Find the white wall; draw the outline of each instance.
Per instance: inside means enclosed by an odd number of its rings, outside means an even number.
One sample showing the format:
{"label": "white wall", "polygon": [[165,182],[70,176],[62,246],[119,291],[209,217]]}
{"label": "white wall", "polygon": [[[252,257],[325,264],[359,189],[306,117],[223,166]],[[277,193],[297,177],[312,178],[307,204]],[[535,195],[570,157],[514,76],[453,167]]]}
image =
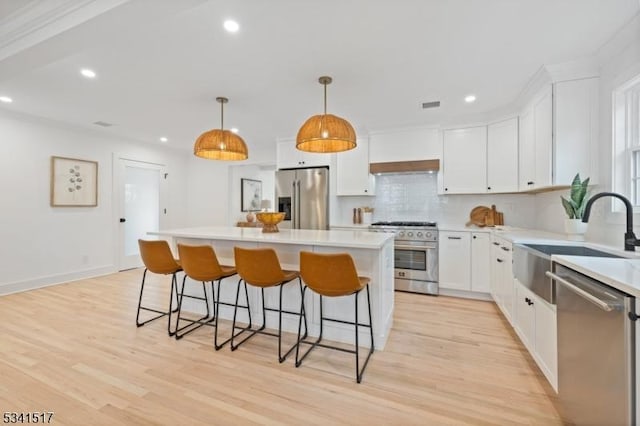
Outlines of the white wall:
{"label": "white wall", "polygon": [[[3,272],[0,281],[0,294],[116,271],[117,235],[118,226],[113,197],[113,153],[118,153],[129,158],[165,164],[169,175],[168,217],[163,222],[170,227],[186,225],[187,196],[183,190],[187,184],[186,173],[187,154],[163,147],[124,141],[100,132],[66,127],[60,124],[0,111],[0,191],[2,195],[0,229],[0,264]],[[71,207],[50,207],[50,156],[61,156],[98,161],[98,206],[85,208]]]}
{"label": "white wall", "polygon": [[[591,190],[593,194],[604,191],[611,191],[612,171],[611,165],[612,157],[612,93],[614,89],[640,73],[640,15],[637,15],[597,52],[600,66],[600,80],[599,95],[600,99],[599,172],[598,177],[600,184]],[[623,239],[625,224],[623,213],[611,213],[611,205],[607,199],[600,199],[594,205],[586,236],[587,241],[616,246],[623,248]],[[558,197],[567,193],[567,190],[536,195],[536,228],[557,232],[564,232],[563,221],[565,216]],[[635,215],[634,220],[636,235],[639,229],[640,215]]]}
{"label": "white wall", "polygon": [[274,203],[275,195],[275,166],[249,165],[230,166],[229,197],[229,206],[230,216],[228,225],[234,225],[239,221],[246,221],[247,212],[241,212],[241,179],[250,179],[262,182],[262,200],[271,200],[271,210],[275,211],[276,207]]}

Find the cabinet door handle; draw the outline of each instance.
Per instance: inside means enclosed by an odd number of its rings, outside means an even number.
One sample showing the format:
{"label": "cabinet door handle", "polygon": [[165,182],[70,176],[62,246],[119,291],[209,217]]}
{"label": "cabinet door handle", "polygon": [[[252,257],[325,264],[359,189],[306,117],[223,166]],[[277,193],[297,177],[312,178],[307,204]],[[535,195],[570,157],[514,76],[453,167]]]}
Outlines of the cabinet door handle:
{"label": "cabinet door handle", "polygon": [[367,190],[366,188],[364,191],[365,193],[369,191]]}
{"label": "cabinet door handle", "polygon": [[528,183],[527,181],[527,185],[532,185],[535,183],[533,181],[529,181]]}
{"label": "cabinet door handle", "polygon": [[487,190],[491,190],[491,189],[490,185],[488,188],[487,186]]}
{"label": "cabinet door handle", "polygon": [[475,239],[478,237],[474,235],[472,238]]}
{"label": "cabinet door handle", "polygon": [[444,190],[447,191],[448,191],[448,188],[445,187]]}
{"label": "cabinet door handle", "polygon": [[498,261],[496,262],[502,263],[503,261],[503,260],[499,258],[495,259]]}
{"label": "cabinet door handle", "polygon": [[448,239],[453,240],[461,240],[461,237],[448,236]]}
{"label": "cabinet door handle", "polygon": [[493,242],[494,245],[499,246],[499,243],[497,242]]}
{"label": "cabinet door handle", "polygon": [[506,252],[510,251],[510,249],[503,246],[500,248],[504,251],[508,251]]}

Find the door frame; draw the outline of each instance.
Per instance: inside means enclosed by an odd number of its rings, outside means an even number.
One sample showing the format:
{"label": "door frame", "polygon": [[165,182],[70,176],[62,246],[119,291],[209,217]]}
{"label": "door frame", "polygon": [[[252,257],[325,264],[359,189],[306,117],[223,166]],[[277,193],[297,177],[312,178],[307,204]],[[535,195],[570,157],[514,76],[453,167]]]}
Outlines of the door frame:
{"label": "door frame", "polygon": [[[125,162],[136,163],[147,166],[151,169],[156,169],[160,172],[159,201],[159,229],[165,227],[167,220],[168,180],[167,165],[160,163],[151,161],[141,160],[132,156],[123,154],[113,153],[112,159],[113,185],[112,192],[113,202],[112,217],[114,241],[114,264],[117,271],[124,270],[122,251],[124,247],[124,234],[119,219],[122,217],[124,206],[122,202],[124,195],[124,167]],[[138,266],[142,266],[141,260]]]}

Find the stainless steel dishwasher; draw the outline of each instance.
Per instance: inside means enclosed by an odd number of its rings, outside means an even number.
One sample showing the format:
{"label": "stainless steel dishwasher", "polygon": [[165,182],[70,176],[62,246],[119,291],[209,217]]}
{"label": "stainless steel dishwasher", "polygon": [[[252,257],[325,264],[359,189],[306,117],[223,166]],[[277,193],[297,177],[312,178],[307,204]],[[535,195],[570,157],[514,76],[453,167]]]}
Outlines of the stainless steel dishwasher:
{"label": "stainless steel dishwasher", "polygon": [[635,327],[634,298],[582,274],[555,263],[555,271],[546,273],[556,284],[558,356],[558,395],[563,418],[577,425],[635,425]]}

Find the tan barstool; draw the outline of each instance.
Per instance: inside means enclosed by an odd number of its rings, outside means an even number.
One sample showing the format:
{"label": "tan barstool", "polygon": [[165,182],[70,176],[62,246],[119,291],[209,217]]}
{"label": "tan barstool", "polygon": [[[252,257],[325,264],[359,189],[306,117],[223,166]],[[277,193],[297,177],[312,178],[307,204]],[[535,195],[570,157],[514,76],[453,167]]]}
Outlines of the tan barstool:
{"label": "tan barstool", "polygon": [[[176,326],[176,338],[179,339],[204,325],[215,327],[214,338],[214,346],[217,351],[224,346],[230,338],[218,345],[218,322],[219,304],[235,306],[231,303],[220,302],[220,284],[223,279],[235,275],[236,271],[235,267],[220,265],[213,247],[206,245],[193,246],[178,244],[178,248],[181,264],[185,273],[179,299],[178,318]],[[203,300],[206,306],[206,315],[196,320],[181,318],[182,298],[187,297]],[[187,277],[202,282],[203,290],[203,297],[191,296],[184,294],[185,282]],[[210,313],[205,286],[205,282],[211,282],[211,289],[213,301],[213,317],[209,319]],[[179,324],[182,319],[190,323],[180,328]],[[214,281],[217,281],[217,292],[214,286]]]}
{"label": "tan barstool", "polygon": [[[182,270],[179,262],[173,256],[167,242],[163,240],[151,241],[138,239],[140,254],[145,267],[142,280],[136,318],[136,326],[140,327],[150,322],[165,316],[169,315],[167,329],[169,336],[171,336],[176,332],[171,330],[171,313],[178,311],[173,309],[173,298],[175,293],[176,301],[176,305],[178,304],[177,273]],[[144,288],[146,277],[148,271],[157,274],[167,275],[171,274],[171,288],[169,308],[166,312],[151,308],[142,306],[142,301]],[[140,311],[142,310],[158,313],[158,315],[143,322],[140,322]]]}
{"label": "tan barstool", "polygon": [[[360,383],[365,369],[374,350],[374,344],[369,287],[370,278],[358,276],[352,257],[348,253],[328,254],[320,254],[301,251],[300,256],[300,270],[301,276],[305,283],[301,308],[302,313],[304,309],[304,293],[307,288],[320,295],[320,330],[318,339],[312,342],[308,342],[300,338],[301,330],[301,324],[299,323],[298,339],[299,343],[309,344],[312,346],[299,358],[299,344],[296,350],[296,367],[300,366],[305,357],[317,346],[355,354],[357,383]],[[355,350],[349,350],[339,347],[322,344],[323,324],[324,320],[338,323],[355,325]],[[355,321],[352,322],[323,317],[323,297],[338,297],[354,295],[355,307]],[[370,349],[361,370],[359,368],[359,345],[358,326],[370,328]],[[369,324],[358,323],[358,294],[366,287],[369,318]]]}
{"label": "tan barstool", "polygon": [[[235,350],[243,343],[258,333],[278,337],[278,358],[280,363],[284,362],[286,358],[297,346],[297,342],[282,356],[282,313],[300,316],[300,324],[304,319],[305,331],[304,337],[306,337],[307,323],[304,309],[301,313],[282,310],[282,298],[284,285],[289,282],[298,279],[302,296],[302,285],[298,271],[283,271],[275,251],[269,248],[249,249],[234,247],[236,269],[240,278],[238,285],[233,321],[233,329],[235,331],[236,317],[240,291],[240,284],[244,282],[245,292],[248,296],[247,284],[260,288],[262,299],[262,325],[258,328],[253,328],[250,315],[248,329],[251,333],[238,343],[234,345],[234,338],[239,335],[232,334],[231,343],[231,351]],[[264,294],[265,288],[279,287],[279,305],[277,309],[265,307],[265,298]],[[278,333],[265,332],[266,323],[266,311],[278,312]],[[249,305],[249,300],[247,296],[247,305]]]}

